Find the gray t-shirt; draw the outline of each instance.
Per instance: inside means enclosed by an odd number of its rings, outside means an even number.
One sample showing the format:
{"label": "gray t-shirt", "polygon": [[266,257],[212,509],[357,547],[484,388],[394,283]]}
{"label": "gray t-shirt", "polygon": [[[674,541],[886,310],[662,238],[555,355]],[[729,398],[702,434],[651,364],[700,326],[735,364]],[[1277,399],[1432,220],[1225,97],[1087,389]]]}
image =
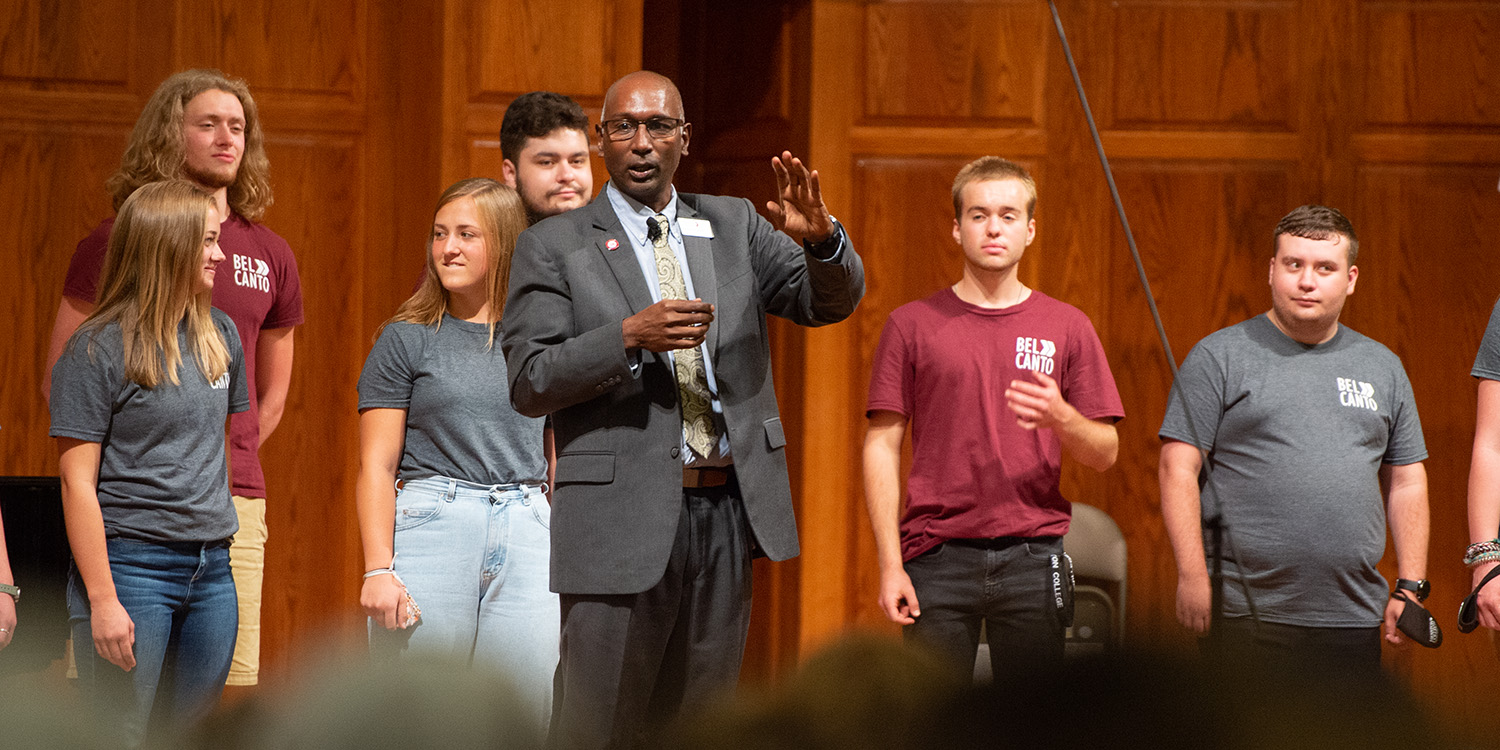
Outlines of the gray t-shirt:
{"label": "gray t-shirt", "polygon": [[75,333],[54,368],[50,394],[51,436],[102,443],[97,490],[107,536],[155,542],[204,542],[230,538],[239,528],[230,494],[225,453],[227,415],[250,408],[242,346],[235,325],[223,311],[211,309],[212,320],[224,338],[230,357],[228,372],[210,384],[188,348],[186,322],[179,329],[179,351],[184,353],[178,370],[179,386],[166,381],[149,390],[124,377],[122,331],[117,323],[110,323],[92,333]]}
{"label": "gray t-shirt", "polygon": [[[1196,345],[1182,365],[1159,435],[1207,449],[1212,479],[1233,544],[1225,558],[1225,612],[1229,617],[1249,614],[1240,580],[1241,572],[1251,588],[1260,617],[1267,622],[1316,627],[1370,627],[1380,624],[1389,588],[1376,567],[1385,550],[1386,517],[1377,473],[1382,464],[1401,465],[1422,461],[1427,455],[1413,394],[1400,360],[1382,345],[1342,325],[1332,339],[1314,347],[1301,344],[1282,334],[1265,314],[1211,334]],[[1205,517],[1215,509],[1207,491],[1202,501]]]}
{"label": "gray t-shirt", "polygon": [[392,408],[407,409],[405,440],[399,475],[404,479],[448,477],[486,485],[545,481],[546,471],[543,441],[544,419],[523,417],[511,408],[504,355],[498,344],[487,349],[488,325],[459,320],[445,314],[439,327],[400,322],[387,324],[368,357],[358,383],[359,409]]}
{"label": "gray t-shirt", "polygon": [[1496,304],[1492,311],[1485,333],[1481,342],[1471,374],[1473,377],[1492,380],[1500,380],[1500,299]]}

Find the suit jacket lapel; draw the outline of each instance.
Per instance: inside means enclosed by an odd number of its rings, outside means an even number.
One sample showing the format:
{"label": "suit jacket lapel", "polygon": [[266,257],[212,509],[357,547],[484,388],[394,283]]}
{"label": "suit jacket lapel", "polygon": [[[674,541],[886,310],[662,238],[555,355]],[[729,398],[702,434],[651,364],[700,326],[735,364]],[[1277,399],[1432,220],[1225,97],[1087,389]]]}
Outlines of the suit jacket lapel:
{"label": "suit jacket lapel", "polygon": [[[632,313],[641,311],[652,304],[652,295],[643,276],[634,252],[632,240],[623,229],[607,197],[602,190],[598,197],[585,209],[592,213],[593,226],[596,232],[595,243],[596,249],[613,273],[622,290]],[[610,239],[615,242],[614,250],[607,245]]]}
{"label": "suit jacket lapel", "polygon": [[[683,233],[684,249],[693,283],[696,296],[718,308],[717,286],[713,256],[712,239],[692,236]],[[706,341],[711,357],[717,354],[719,325],[711,323]],[[679,192],[678,209],[678,217],[697,218],[698,212],[681,198]]]}

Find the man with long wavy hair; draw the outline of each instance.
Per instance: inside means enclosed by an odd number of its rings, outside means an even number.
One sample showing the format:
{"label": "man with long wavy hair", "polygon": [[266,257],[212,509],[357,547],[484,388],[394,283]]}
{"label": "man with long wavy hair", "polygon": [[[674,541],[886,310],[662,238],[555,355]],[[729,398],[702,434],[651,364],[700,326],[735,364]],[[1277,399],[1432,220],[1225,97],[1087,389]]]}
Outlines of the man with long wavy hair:
{"label": "man with long wavy hair", "polygon": [[[188,70],[170,76],[154,92],[137,120],[118,170],[105,182],[117,210],[141,185],[168,179],[186,179],[212,193],[222,224],[220,243],[227,260],[221,282],[214,285],[212,304],[232,317],[244,346],[251,403],[250,410],[230,417],[231,486],[240,524],[231,555],[240,605],[238,641],[227,685],[246,686],[258,683],[260,605],[264,556],[266,492],[258,451],[282,417],[292,371],[294,327],[303,321],[301,293],[295,258],[286,241],[258,222],[273,200],[257,107],[245,82],[212,70]],[[79,243],[70,264],[53,330],[43,387],[44,395],[50,391],[51,371],[70,335],[94,308],[99,276],[113,219],[109,218]]]}

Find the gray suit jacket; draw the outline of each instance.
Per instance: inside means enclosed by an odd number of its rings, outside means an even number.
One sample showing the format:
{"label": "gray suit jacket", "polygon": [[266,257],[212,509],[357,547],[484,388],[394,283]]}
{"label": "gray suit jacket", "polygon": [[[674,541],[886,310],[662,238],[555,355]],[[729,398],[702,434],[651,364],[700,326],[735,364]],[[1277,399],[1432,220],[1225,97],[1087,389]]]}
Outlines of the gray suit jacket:
{"label": "gray suit jacket", "polygon": [[[538,223],[519,237],[512,264],[502,340],[515,409],[528,416],[552,415],[558,456],[551,526],[551,585],[555,592],[577,594],[632,594],[651,588],[664,573],[682,508],[681,422],[674,376],[667,356],[641,350],[639,368],[632,374],[623,340],[621,320],[653,304],[649,287],[609,201],[602,193],[589,205]],[[756,540],[771,560],[787,559],[799,552],[784,452],[785,439],[773,388],[765,314],[771,313],[809,327],[837,322],[852,314],[864,291],[862,262],[847,239],[839,262],[817,261],[785,234],[777,231],[745,199],[679,193],[679,216],[709,220],[714,238],[683,237],[696,294],[717,308],[707,338],[744,505]]]}

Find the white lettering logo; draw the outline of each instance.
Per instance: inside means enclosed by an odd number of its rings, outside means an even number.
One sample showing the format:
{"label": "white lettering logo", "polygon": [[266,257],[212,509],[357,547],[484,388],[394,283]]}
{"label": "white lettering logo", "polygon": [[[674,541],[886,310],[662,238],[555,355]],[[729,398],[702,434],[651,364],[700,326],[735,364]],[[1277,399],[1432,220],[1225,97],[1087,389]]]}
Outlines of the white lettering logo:
{"label": "white lettering logo", "polygon": [[1015,365],[1018,370],[1034,371],[1049,375],[1053,373],[1055,365],[1056,344],[1049,340],[1026,337],[1017,337]]}
{"label": "white lettering logo", "polygon": [[1340,403],[1347,407],[1368,409],[1372,411],[1378,411],[1379,407],[1375,397],[1375,390],[1372,384],[1354,379],[1340,377],[1336,378]]}
{"label": "white lettering logo", "polygon": [[257,258],[251,258],[237,253],[233,255],[234,281],[238,286],[266,292],[270,292],[269,266],[265,261]]}
{"label": "white lettering logo", "polygon": [[230,376],[228,372],[226,372],[211,383],[210,388],[217,390],[223,390],[228,389],[230,381]]}

